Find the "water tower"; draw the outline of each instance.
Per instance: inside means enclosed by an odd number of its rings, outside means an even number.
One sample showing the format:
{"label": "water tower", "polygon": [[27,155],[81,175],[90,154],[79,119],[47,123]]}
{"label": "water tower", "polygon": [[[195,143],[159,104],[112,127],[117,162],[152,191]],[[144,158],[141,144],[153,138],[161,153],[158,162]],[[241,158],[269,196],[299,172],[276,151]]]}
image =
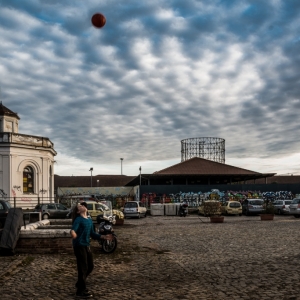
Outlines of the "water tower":
{"label": "water tower", "polygon": [[225,140],[221,138],[211,137],[199,137],[197,138],[190,138],[181,140],[181,162],[185,161],[194,157],[197,157],[210,160],[221,163],[225,164]]}

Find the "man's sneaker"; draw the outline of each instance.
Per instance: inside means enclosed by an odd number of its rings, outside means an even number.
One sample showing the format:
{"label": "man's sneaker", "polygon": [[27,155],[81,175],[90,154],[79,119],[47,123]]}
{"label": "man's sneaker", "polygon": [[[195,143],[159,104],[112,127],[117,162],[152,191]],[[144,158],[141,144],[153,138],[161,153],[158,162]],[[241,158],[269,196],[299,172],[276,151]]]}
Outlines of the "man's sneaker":
{"label": "man's sneaker", "polygon": [[[90,291],[87,289],[85,289],[84,292],[88,293]],[[78,288],[78,283],[77,284],[76,282],[75,287]]]}
{"label": "man's sneaker", "polygon": [[93,297],[93,295],[89,292],[83,291],[85,292],[76,292],[76,298],[79,298],[84,299]]}

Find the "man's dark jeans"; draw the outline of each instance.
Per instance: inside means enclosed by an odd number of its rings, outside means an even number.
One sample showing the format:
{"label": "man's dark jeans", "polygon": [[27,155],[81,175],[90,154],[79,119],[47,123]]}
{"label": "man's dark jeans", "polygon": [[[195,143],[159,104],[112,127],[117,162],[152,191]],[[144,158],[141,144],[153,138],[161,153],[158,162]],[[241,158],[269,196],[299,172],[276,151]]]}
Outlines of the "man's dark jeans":
{"label": "man's dark jeans", "polygon": [[91,273],[94,267],[93,258],[93,256],[91,252],[90,247],[84,246],[76,246],[78,247],[74,247],[74,251],[77,261],[78,280],[76,284],[77,290],[77,292],[82,292],[86,290],[86,280],[87,276]]}

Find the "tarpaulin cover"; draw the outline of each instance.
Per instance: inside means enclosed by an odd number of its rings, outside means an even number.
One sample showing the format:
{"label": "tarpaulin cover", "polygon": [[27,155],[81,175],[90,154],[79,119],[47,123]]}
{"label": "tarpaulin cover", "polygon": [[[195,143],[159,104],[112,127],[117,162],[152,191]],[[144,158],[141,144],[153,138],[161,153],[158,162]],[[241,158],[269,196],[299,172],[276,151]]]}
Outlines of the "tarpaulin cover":
{"label": "tarpaulin cover", "polygon": [[2,253],[6,250],[11,251],[9,252],[14,253],[14,250],[16,246],[19,236],[19,235],[23,220],[23,213],[22,208],[11,208],[8,213],[2,233],[0,243],[0,248]]}

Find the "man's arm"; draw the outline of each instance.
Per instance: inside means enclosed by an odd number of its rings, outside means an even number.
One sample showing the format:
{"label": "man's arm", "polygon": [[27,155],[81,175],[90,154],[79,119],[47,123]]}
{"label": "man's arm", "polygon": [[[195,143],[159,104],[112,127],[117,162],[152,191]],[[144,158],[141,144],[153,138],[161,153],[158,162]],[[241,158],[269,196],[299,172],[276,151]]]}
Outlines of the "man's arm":
{"label": "man's arm", "polygon": [[70,234],[73,240],[74,239],[78,236],[77,235],[76,232],[73,230],[72,231],[71,229]]}

